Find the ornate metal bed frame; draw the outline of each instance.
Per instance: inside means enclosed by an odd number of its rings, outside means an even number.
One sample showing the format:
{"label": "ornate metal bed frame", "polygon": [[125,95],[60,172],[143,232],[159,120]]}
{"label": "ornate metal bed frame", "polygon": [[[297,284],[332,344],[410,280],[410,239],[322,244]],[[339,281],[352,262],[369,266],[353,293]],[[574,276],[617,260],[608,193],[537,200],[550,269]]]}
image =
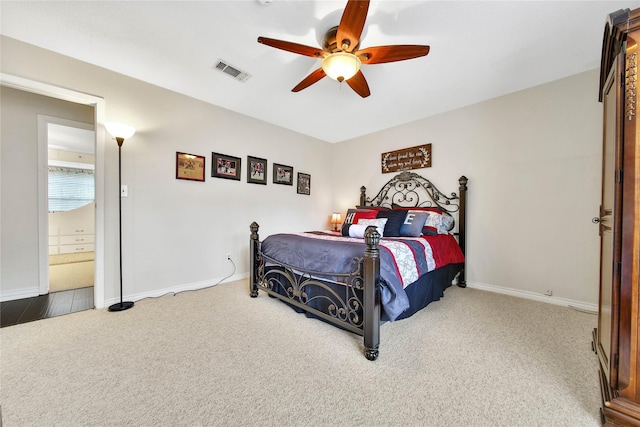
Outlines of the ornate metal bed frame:
{"label": "ornate metal bed frame", "polygon": [[[355,260],[353,271],[339,274],[306,270],[282,263],[263,254],[258,233],[259,225],[254,221],[250,226],[250,296],[256,298],[260,290],[306,312],[363,337],[365,357],[369,360],[376,360],[379,354],[379,332],[381,311],[379,234],[373,226],[365,232],[366,247],[363,257]],[[465,254],[465,225],[467,178],[463,176],[459,178],[459,195],[452,193],[448,196],[440,191],[427,179],[417,174],[405,171],[390,179],[372,200],[366,197],[366,188],[361,186],[360,207],[372,206],[391,207],[395,206],[410,207],[436,207],[449,214],[457,212],[458,240],[461,249]],[[464,265],[456,283],[465,288]],[[316,308],[318,303],[324,303],[325,311]],[[334,286],[330,286],[327,281],[333,282]]]}

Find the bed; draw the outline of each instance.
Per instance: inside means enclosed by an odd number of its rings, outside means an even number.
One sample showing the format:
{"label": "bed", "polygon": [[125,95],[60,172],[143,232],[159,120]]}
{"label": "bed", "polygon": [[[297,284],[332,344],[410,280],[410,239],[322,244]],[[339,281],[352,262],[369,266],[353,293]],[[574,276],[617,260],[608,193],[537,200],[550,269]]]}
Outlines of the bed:
{"label": "bed", "polygon": [[379,355],[379,332],[381,323],[408,318],[431,303],[443,297],[445,290],[455,282],[459,287],[465,287],[464,255],[466,243],[465,229],[467,178],[463,176],[458,179],[459,193],[446,194],[437,189],[429,180],[415,173],[406,171],[391,178],[373,198],[366,197],[366,187],[361,187],[359,204],[348,210],[341,230],[274,234],[261,241],[259,235],[259,225],[254,221],[250,226],[250,296],[254,298],[262,291],[281,300],[296,310],[362,336],[364,343],[364,355],[369,360],[376,360]]}

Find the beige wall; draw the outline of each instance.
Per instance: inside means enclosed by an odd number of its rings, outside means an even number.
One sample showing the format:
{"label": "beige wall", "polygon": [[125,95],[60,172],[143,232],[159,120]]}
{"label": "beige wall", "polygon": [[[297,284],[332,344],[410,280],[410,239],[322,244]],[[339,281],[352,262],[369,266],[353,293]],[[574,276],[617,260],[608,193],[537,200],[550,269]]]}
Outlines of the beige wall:
{"label": "beige wall", "polygon": [[[598,74],[596,70],[342,143],[332,145],[96,67],[10,39],[2,38],[2,72],[49,83],[105,98],[106,120],[125,121],[139,130],[123,147],[123,183],[129,185],[130,198],[123,199],[123,244],[125,296],[140,297],[191,286],[206,286],[233,272],[223,255],[230,252],[237,264],[236,276],[247,274],[248,223],[256,219],[261,225],[261,236],[281,231],[325,229],[331,211],[343,211],[356,203],[361,185],[377,190],[390,177],[380,173],[380,153],[430,142],[433,146],[433,168],[417,171],[432,179],[445,192],[458,191],[457,178],[464,174],[469,178],[468,255],[467,279],[471,286],[540,299],[545,289],[552,289],[554,302],[592,306],[597,300],[599,242],[596,227],[589,222],[598,212],[600,185],[601,106],[597,101]],[[269,159],[269,174],[274,161],[312,175],[312,196],[297,195],[293,186],[247,184],[243,171],[242,182],[210,178],[211,151],[242,157],[245,168],[247,154]],[[105,296],[108,301],[117,298],[117,189],[105,195]],[[207,156],[207,177],[204,183],[175,180],[175,151]],[[108,140],[105,156],[105,189],[117,188],[117,145]],[[6,147],[3,129],[2,174],[3,191],[9,177],[4,168],[16,147]],[[2,234],[2,269],[5,276],[6,249],[19,242]],[[2,192],[2,221],[20,216],[8,205]]]}
{"label": "beige wall", "polygon": [[[1,72],[105,98],[106,121],[120,121],[133,125],[138,132],[122,146],[122,183],[129,185],[129,197],[122,202],[123,252],[123,284],[125,296],[133,299],[184,288],[208,286],[234,272],[232,264],[224,257],[229,252],[236,264],[235,276],[248,273],[249,224],[255,220],[261,225],[261,235],[288,230],[323,229],[328,227],[332,194],[331,181],[331,144],[302,135],[94,66],[2,36]],[[118,156],[117,143],[108,139],[105,151],[105,296],[107,304],[118,299]],[[35,221],[36,210],[34,189],[21,184],[17,187],[29,201],[18,211],[5,198],[4,186],[15,182],[3,166],[14,161],[17,142],[4,138],[5,119],[3,115],[2,158],[2,290],[25,285],[4,277],[10,256],[7,249],[21,243],[18,236],[3,232],[17,225],[33,229],[37,225]],[[193,182],[175,179],[175,151],[206,156],[206,182]],[[293,166],[295,171],[311,174],[311,195],[298,195],[295,186],[274,185],[271,181],[272,162]],[[211,177],[211,152],[218,152],[242,158],[242,182]],[[261,157],[268,159],[268,185],[247,184],[246,179],[246,155]],[[27,163],[35,165],[36,140],[28,141]],[[20,257],[20,265],[30,264],[36,247],[34,242],[34,249]],[[26,217],[21,214],[22,209],[33,213]],[[28,240],[35,239],[34,231]]]}
{"label": "beige wall", "polygon": [[38,257],[39,232],[38,221],[38,114],[52,116],[87,123],[94,123],[94,110],[90,107],[8,88],[3,86],[0,93],[1,149],[0,153],[1,165],[1,209],[0,213],[1,251],[1,272],[0,276],[1,294],[2,299],[37,295],[39,290]]}
{"label": "beige wall", "polygon": [[334,147],[335,209],[343,210],[353,205],[352,196],[361,184],[376,190],[390,177],[380,172],[380,153],[428,143],[432,144],[433,162],[431,168],[416,171],[433,180],[444,193],[458,192],[458,176],[465,175],[469,178],[468,205],[467,278],[469,285],[537,299],[546,289],[553,290],[554,302],[596,304],[598,299],[599,251],[598,229],[591,222],[592,217],[597,216],[600,198],[602,118],[602,105],[597,101],[598,71],[594,70],[526,90],[338,144]]}

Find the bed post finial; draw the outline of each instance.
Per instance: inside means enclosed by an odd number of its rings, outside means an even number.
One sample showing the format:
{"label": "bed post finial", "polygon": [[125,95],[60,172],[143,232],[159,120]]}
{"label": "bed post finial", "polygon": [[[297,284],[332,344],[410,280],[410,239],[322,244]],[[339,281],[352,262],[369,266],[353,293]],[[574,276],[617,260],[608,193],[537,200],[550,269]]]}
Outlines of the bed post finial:
{"label": "bed post finial", "polygon": [[364,284],[363,299],[363,330],[365,353],[365,357],[369,360],[376,360],[378,356],[379,350],[380,300],[380,294],[377,285],[379,283],[380,267],[380,255],[378,246],[381,236],[374,226],[366,228],[364,235],[366,246],[363,262],[363,275],[366,279]]}
{"label": "bed post finial", "polygon": [[364,233],[364,237],[367,247],[364,253],[370,252],[372,257],[379,257],[379,251],[378,246],[381,237],[375,226],[368,226]]}
{"label": "bed post finial", "polygon": [[366,204],[366,187],[364,186],[363,185],[360,189],[360,202],[359,206],[365,206]]}
{"label": "bed post finial", "polygon": [[251,240],[257,240],[259,239],[258,232],[259,228],[259,224],[255,221],[250,224],[251,236]]}
{"label": "bed post finial", "polygon": [[260,248],[259,233],[258,235],[259,225],[255,220],[250,226],[251,233],[250,238],[250,279],[249,284],[250,296],[254,298],[258,296],[258,289],[256,280],[257,276],[258,259],[258,255]]}
{"label": "bed post finial", "polygon": [[467,190],[467,186],[468,178],[465,176],[461,176],[459,179],[459,186],[460,184],[459,190],[461,191],[465,191]]}

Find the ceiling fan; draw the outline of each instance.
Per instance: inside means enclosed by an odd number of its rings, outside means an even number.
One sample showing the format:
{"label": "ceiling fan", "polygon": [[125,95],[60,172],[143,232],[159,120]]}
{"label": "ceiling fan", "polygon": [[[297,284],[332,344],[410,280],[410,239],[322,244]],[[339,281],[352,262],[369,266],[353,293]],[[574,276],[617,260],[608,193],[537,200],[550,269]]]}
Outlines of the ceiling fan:
{"label": "ceiling fan", "polygon": [[339,25],[328,30],[324,37],[322,49],[285,41],[263,37],[258,37],[257,42],[273,47],[306,56],[322,59],[322,66],[310,74],[291,90],[297,92],[308,87],[322,79],[327,75],[340,82],[345,81],[357,93],[363,98],[370,95],[370,90],[366,80],[360,68],[361,64],[374,64],[400,61],[425,56],[429,53],[430,47],[419,45],[395,45],[371,47],[360,50],[360,38],[363,30],[369,7],[369,0],[348,0],[340,21]]}

